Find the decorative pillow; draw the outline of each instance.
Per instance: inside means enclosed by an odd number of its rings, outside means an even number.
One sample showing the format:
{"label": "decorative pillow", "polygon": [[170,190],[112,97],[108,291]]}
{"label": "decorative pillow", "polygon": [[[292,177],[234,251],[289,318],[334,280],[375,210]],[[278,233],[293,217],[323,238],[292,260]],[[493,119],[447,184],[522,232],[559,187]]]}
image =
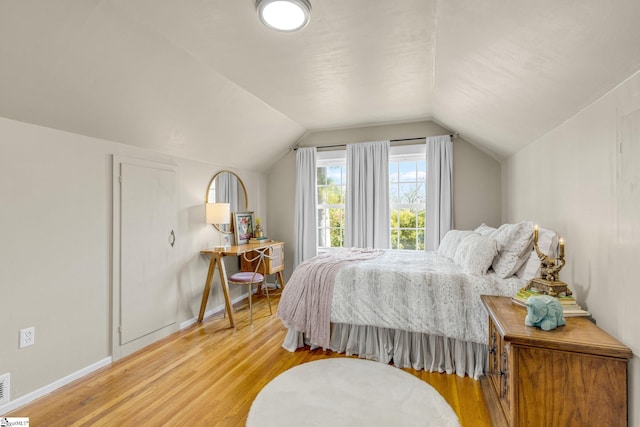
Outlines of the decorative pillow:
{"label": "decorative pillow", "polygon": [[441,242],[437,251],[439,255],[452,259],[454,256],[457,248],[462,239],[469,235],[473,233],[473,231],[467,230],[451,230],[446,233]]}
{"label": "decorative pillow", "polygon": [[[555,258],[557,254],[557,250],[559,238],[557,233],[552,230],[540,227],[539,226],[538,239],[538,246],[543,253],[551,257]],[[539,276],[540,270],[540,260],[533,248],[528,259],[518,271],[516,274],[519,278],[524,279],[528,281]]]}
{"label": "decorative pillow", "polygon": [[497,242],[492,238],[473,232],[462,240],[458,246],[453,259],[455,263],[461,267],[467,273],[478,275],[484,275],[491,266],[493,260],[498,253]]}
{"label": "decorative pillow", "polygon": [[490,236],[495,239],[498,245],[498,256],[492,261],[492,266],[497,275],[502,278],[506,278],[511,276],[517,272],[520,268],[529,258],[533,243],[533,223],[526,221],[515,224],[504,224]]}
{"label": "decorative pillow", "polygon": [[475,229],[474,232],[478,233],[484,236],[491,236],[497,229],[493,227],[489,226],[484,223],[483,223]]}

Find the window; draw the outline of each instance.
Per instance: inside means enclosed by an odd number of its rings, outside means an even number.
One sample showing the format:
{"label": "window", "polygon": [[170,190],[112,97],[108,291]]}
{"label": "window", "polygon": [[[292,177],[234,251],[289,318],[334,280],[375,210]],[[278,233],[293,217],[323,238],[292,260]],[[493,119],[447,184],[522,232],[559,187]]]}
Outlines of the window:
{"label": "window", "polygon": [[[425,232],[426,170],[425,145],[411,145],[413,146],[391,147],[389,162],[389,184],[391,249],[406,249],[423,250]],[[317,194],[318,200],[317,208],[318,250],[343,246],[344,238],[346,179],[346,151],[318,152],[317,167]]]}
{"label": "window", "polygon": [[321,159],[320,157],[317,161],[317,206],[318,248],[322,249],[343,246],[344,238],[346,178],[346,164],[344,156],[336,158],[329,158]]}
{"label": "window", "polygon": [[389,163],[389,177],[391,228],[391,249],[405,249],[424,250],[426,189],[425,181],[426,171],[426,160],[424,155],[407,155],[403,156],[390,156]]}

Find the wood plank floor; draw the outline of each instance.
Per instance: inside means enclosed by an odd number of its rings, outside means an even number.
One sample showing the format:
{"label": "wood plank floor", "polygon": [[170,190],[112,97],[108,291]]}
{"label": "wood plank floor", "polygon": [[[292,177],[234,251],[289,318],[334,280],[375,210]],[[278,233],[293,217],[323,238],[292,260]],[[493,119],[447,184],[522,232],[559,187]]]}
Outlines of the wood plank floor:
{"label": "wood plank floor", "polygon": [[[252,402],[257,394],[270,380],[291,367],[313,360],[346,356],[320,350],[311,351],[307,348],[291,353],[280,347],[286,331],[275,315],[270,316],[265,298],[260,298],[254,306],[254,325],[249,325],[249,312],[246,303],[241,303],[236,307],[237,327],[234,331],[222,314],[209,317],[201,324],[196,324],[72,383],[32,403],[14,411],[6,416],[29,417],[31,426],[153,426],[176,425],[201,426],[243,426]],[[462,426],[487,426],[491,425],[479,382],[469,378],[404,369],[410,373],[430,384],[443,396],[457,413]]]}

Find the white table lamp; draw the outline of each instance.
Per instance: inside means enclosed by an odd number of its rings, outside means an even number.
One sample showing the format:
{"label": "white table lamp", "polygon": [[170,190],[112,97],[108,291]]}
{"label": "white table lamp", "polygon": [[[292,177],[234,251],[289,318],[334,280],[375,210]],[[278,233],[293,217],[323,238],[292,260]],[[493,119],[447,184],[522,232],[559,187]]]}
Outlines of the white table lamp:
{"label": "white table lamp", "polygon": [[206,219],[206,223],[218,226],[217,228],[219,232],[220,242],[220,246],[214,249],[225,249],[229,247],[229,245],[222,245],[222,236],[223,232],[221,226],[230,224],[231,215],[229,203],[206,203],[205,212]]}

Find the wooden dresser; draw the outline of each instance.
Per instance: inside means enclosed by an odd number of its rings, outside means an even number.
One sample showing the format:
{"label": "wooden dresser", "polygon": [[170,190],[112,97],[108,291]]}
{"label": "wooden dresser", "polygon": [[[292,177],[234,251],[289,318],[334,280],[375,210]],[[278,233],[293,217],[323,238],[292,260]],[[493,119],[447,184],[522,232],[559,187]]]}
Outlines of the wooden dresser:
{"label": "wooden dresser", "polygon": [[550,331],[544,331],[538,328],[525,326],[526,308],[510,302],[512,298],[482,295],[482,300],[489,313],[489,365],[487,374],[481,378],[483,392],[494,426],[627,426],[627,364],[632,355],[631,350],[609,335],[585,317],[566,318],[567,324]]}

